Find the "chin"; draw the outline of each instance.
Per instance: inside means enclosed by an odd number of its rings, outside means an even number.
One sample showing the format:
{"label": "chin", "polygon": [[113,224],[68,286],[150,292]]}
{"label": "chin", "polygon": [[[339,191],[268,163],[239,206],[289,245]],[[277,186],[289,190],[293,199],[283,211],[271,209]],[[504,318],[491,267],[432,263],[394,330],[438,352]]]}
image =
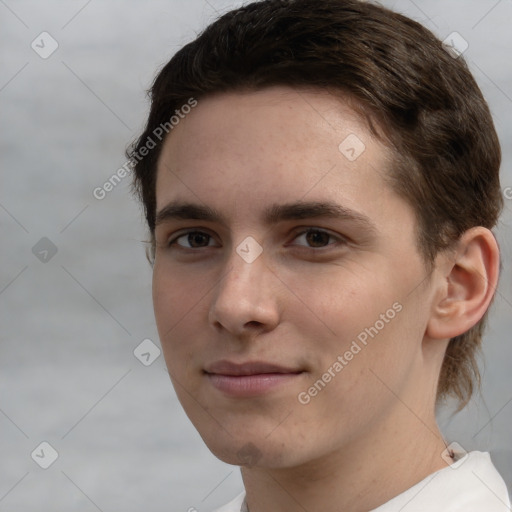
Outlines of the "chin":
{"label": "chin", "polygon": [[239,436],[241,437],[230,436],[226,433],[219,436],[217,432],[212,434],[211,439],[206,436],[202,436],[203,440],[211,452],[219,459],[227,464],[240,466],[250,468],[254,467],[269,468],[281,468],[293,466],[299,464],[297,449],[290,446],[282,440],[277,439],[271,440],[265,437]]}

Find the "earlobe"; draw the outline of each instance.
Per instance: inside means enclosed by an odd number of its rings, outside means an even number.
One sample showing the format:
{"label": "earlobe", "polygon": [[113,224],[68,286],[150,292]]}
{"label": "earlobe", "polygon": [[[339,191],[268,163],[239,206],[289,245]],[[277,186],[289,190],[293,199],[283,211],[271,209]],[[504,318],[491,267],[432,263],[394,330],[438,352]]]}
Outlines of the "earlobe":
{"label": "earlobe", "polygon": [[426,335],[434,339],[449,339],[464,333],[476,324],[483,317],[491,302],[497,286],[499,271],[499,249],[495,238],[491,231],[486,228],[479,226],[470,229],[462,235],[456,252],[447,265],[444,280],[439,286],[439,292],[433,305],[432,314],[427,326]]}

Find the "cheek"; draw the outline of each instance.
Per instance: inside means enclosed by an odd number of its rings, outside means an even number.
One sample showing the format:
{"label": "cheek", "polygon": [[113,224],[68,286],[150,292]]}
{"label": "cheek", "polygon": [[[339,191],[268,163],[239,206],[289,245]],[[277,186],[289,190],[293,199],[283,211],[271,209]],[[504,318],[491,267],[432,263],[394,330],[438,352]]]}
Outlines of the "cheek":
{"label": "cheek", "polygon": [[298,296],[307,298],[304,304],[296,302],[296,308],[290,321],[296,324],[303,340],[308,361],[313,361],[314,372],[309,383],[313,383],[324,375],[329,382],[328,386],[334,395],[322,392],[324,400],[336,399],[336,393],[345,400],[366,395],[371,396],[376,385],[382,387],[375,375],[382,375],[390,381],[401,378],[401,368],[405,368],[413,356],[412,344],[405,343],[402,331],[407,330],[407,308],[402,302],[404,294],[400,285],[390,279],[388,272],[368,272],[361,267],[356,271],[340,271],[314,275],[306,281],[298,276],[292,285]]}
{"label": "cheek", "polygon": [[155,319],[164,355],[170,371],[174,367],[178,368],[177,360],[181,365],[189,359],[194,350],[194,340],[200,338],[193,334],[193,329],[199,324],[195,320],[198,314],[202,314],[209,295],[210,287],[202,280],[195,279],[169,268],[162,264],[155,264],[153,275],[153,281],[152,290]]}
{"label": "cheek", "polygon": [[327,265],[322,268],[312,268],[307,274],[302,272],[288,275],[287,284],[299,301],[290,294],[290,300],[293,301],[294,319],[309,330],[313,329],[316,335],[311,337],[312,341],[322,337],[327,343],[342,346],[379,320],[379,315],[391,307],[398,293],[393,291],[384,272],[370,272],[359,263],[348,261],[341,265]]}
{"label": "cheek", "polygon": [[157,323],[168,328],[174,326],[178,327],[188,315],[194,314],[194,309],[200,306],[203,300],[207,299],[208,292],[211,287],[206,280],[199,276],[191,270],[184,271],[183,269],[179,269],[165,261],[160,262],[155,262],[152,286],[153,304]]}

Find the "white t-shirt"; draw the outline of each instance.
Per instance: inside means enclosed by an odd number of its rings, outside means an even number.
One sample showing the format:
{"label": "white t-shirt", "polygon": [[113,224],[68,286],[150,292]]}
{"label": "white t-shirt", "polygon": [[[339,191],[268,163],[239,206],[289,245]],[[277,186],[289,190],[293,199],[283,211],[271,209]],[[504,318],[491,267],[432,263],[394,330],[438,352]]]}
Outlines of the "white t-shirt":
{"label": "white t-shirt", "polygon": [[[493,464],[489,452],[472,451],[463,456],[455,454],[455,462],[449,466],[433,473],[412,487],[370,512],[511,512],[510,500],[505,482]],[[246,512],[244,491],[232,501],[214,512]]]}

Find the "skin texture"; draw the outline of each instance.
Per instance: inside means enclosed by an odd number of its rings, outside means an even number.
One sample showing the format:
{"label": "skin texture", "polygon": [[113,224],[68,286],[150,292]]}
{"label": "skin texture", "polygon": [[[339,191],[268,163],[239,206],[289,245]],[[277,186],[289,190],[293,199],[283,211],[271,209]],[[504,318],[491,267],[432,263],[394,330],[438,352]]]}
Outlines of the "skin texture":
{"label": "skin texture", "polygon": [[[428,271],[416,245],[416,220],[412,207],[383,181],[391,162],[391,152],[375,139],[350,107],[324,91],[274,87],[251,93],[228,93],[205,98],[176,126],[166,140],[158,164],[156,192],[157,213],[175,199],[217,209],[225,218],[225,223],[200,220],[163,218],[157,223],[153,289],[155,316],[168,371],[183,408],[211,451],[225,462],[241,465],[250,512],[281,511],[367,511],[383,503],[447,464],[441,457],[446,445],[435,419],[435,393],[447,340],[474,325],[487,309],[497,279],[498,251],[493,235],[483,227],[468,231],[455,251],[439,255],[432,273]],[[214,387],[203,369],[220,359],[236,362],[265,361],[302,371],[279,386],[253,396],[233,397]],[[331,201],[367,217],[369,226],[353,219],[314,218],[286,220],[270,226],[261,221],[262,212],[269,206],[300,201]],[[401,307],[355,355],[337,373],[332,366],[366,328],[373,326],[395,304]],[[249,235],[263,248],[261,254],[249,264],[236,250]],[[366,146],[353,162],[338,147],[352,133]],[[330,369],[331,380],[304,405],[297,399]],[[185,237],[187,229],[204,233]],[[333,236],[307,231],[313,227]]]}

